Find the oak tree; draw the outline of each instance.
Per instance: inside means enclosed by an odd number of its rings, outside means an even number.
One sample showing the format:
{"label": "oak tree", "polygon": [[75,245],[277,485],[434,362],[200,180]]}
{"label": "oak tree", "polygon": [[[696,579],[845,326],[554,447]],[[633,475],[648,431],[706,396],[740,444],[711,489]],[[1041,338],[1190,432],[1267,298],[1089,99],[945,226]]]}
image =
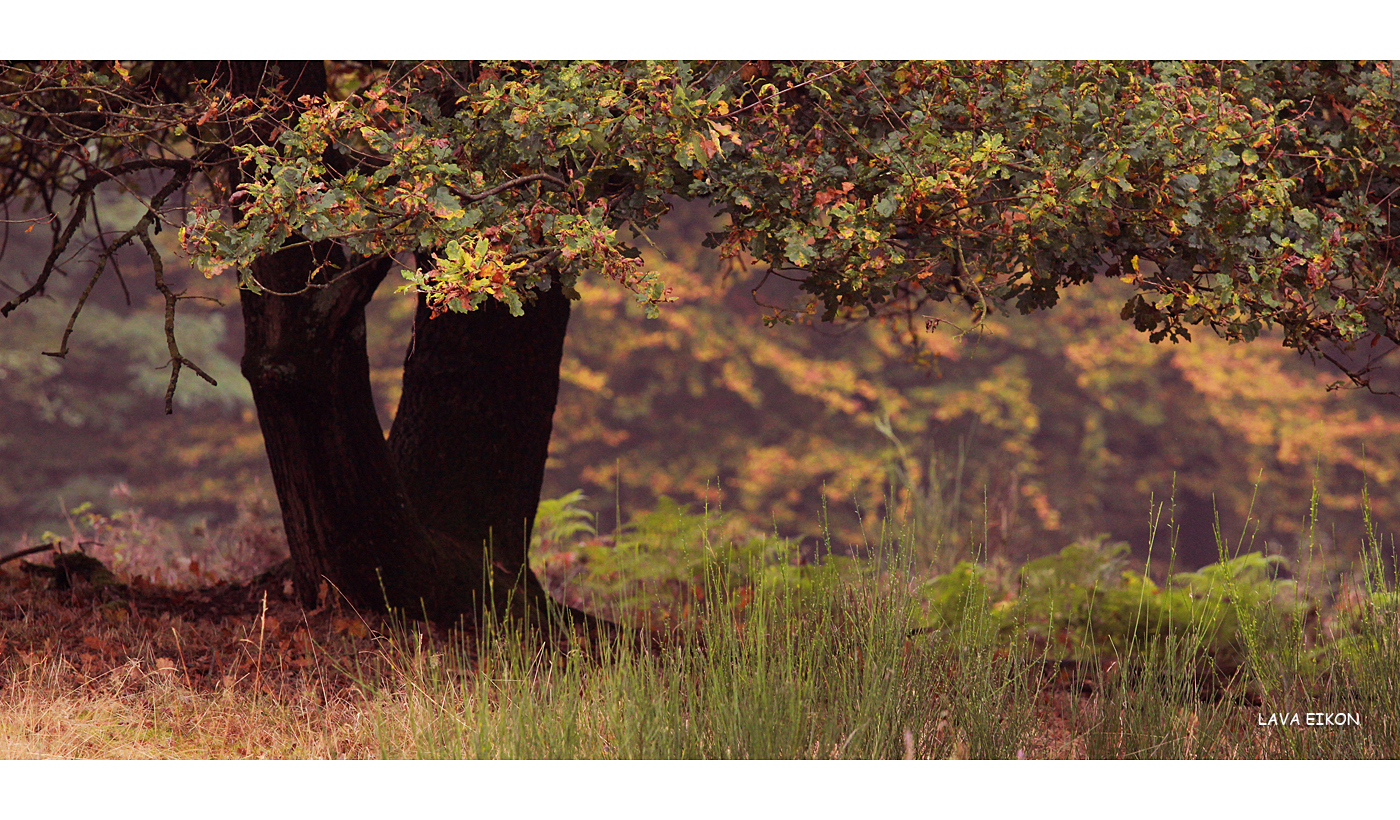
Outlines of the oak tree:
{"label": "oak tree", "polygon": [[[726,255],[747,255],[809,298],[773,308],[774,323],[808,310],[825,318],[900,312],[916,324],[930,301],[960,305],[974,324],[1000,311],[1052,308],[1062,289],[1110,275],[1134,287],[1121,315],[1156,340],[1187,338],[1197,325],[1239,341],[1276,326],[1288,347],[1330,359],[1352,385],[1367,386],[1377,360],[1400,342],[1395,283],[1396,87],[1390,64],[651,62],[57,64],[6,64],[0,77],[0,200],[36,206],[52,237],[52,252],[27,287],[0,308],[5,316],[44,291],[78,226],[97,217],[95,191],[151,175],[140,214],[109,235],[72,317],[122,245],[144,249],[164,299],[172,397],[182,372],[203,373],[180,349],[174,323],[180,295],[166,285],[158,230],[178,227],[182,252],[207,275],[237,275],[247,334],[242,369],[252,388],[293,556],[298,593],[311,602],[324,579],[355,601],[451,619],[482,603],[543,597],[524,560],[548,445],[570,302],[580,276],[611,278],[653,311],[669,299],[664,280],[645,265],[636,246],[677,198],[704,200],[728,219],[706,240]],[[375,415],[365,351],[364,307],[391,274],[420,296],[399,409],[386,440]]]}

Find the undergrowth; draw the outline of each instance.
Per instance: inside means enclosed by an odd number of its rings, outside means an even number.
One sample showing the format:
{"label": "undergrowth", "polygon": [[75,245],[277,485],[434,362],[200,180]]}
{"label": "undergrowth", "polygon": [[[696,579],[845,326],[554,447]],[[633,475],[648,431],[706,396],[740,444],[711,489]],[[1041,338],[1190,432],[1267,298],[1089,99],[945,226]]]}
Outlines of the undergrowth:
{"label": "undergrowth", "polygon": [[[385,745],[381,753],[434,757],[742,758],[1055,757],[1365,757],[1396,754],[1396,614],[1376,538],[1356,576],[1329,594],[1327,612],[1306,577],[1294,575],[1282,557],[1222,550],[1219,563],[1157,581],[1131,567],[1126,546],[1092,538],[1014,569],[962,561],[946,574],[912,584],[896,538],[881,547],[884,561],[801,564],[790,543],[744,530],[732,519],[664,503],[609,539],[593,532],[575,494],[542,509],[535,569],[569,602],[668,637],[664,650],[651,653],[624,645],[606,647],[601,659],[581,649],[538,651],[503,624],[485,630],[475,644],[406,665],[404,729],[416,740],[409,750]],[[1309,715],[1343,723],[1309,727]],[[476,657],[470,673],[452,658]]]}
{"label": "undergrowth", "polygon": [[[1313,574],[1319,563],[1226,548],[1215,565],[1161,577],[1135,566],[1125,546],[1089,538],[1020,566],[964,560],[933,576],[919,574],[899,533],[889,533],[864,561],[835,556],[813,564],[783,538],[751,531],[729,516],[663,503],[607,537],[596,533],[576,494],[542,505],[533,567],[558,598],[658,638],[652,641],[541,640],[541,624],[490,622],[466,633],[360,616],[329,602],[299,617],[290,598],[211,623],[152,615],[110,590],[47,591],[39,578],[6,572],[5,680],[0,700],[0,752],[8,756],[113,757],[744,758],[1365,758],[1400,754],[1397,596],[1379,537],[1372,531],[1361,564],[1350,573]],[[94,518],[86,522],[139,545],[142,527]],[[103,627],[73,641],[75,605]],[[1326,716],[1333,725],[1308,725],[1311,716]]]}

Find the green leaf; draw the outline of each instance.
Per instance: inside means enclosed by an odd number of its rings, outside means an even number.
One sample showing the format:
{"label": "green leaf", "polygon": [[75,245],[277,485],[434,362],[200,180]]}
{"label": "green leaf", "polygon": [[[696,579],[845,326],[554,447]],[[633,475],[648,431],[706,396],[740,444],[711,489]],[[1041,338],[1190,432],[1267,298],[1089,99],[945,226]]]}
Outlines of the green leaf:
{"label": "green leaf", "polygon": [[1292,208],[1292,217],[1296,224],[1305,231],[1312,231],[1317,227],[1318,221],[1317,216],[1310,211],[1302,208]]}
{"label": "green leaf", "polygon": [[812,238],[797,233],[789,238],[784,250],[786,257],[795,265],[801,267],[811,262],[813,258],[811,251]]}
{"label": "green leaf", "polygon": [[523,315],[523,305],[519,294],[513,289],[508,288],[503,291],[502,298],[507,306],[511,316],[518,317]]}

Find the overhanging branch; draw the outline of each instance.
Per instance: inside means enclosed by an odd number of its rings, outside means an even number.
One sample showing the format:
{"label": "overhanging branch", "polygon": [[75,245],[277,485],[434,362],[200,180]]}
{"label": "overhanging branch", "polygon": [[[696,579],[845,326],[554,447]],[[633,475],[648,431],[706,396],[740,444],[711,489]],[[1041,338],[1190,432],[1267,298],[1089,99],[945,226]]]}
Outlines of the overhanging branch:
{"label": "overhanging branch", "polygon": [[0,317],[7,317],[15,309],[43,291],[53,271],[58,258],[66,248],[77,228],[84,220],[93,196],[93,189],[89,188],[80,194],[71,220],[53,245],[40,273],[33,284],[27,289],[0,306]]}
{"label": "overhanging branch", "polygon": [[216,386],[218,382],[193,362],[180,353],[174,333],[175,308],[179,295],[172,292],[164,281],[162,258],[148,235],[141,232],[139,239],[151,260],[156,287],[165,298],[164,321],[164,331],[170,358],[171,373],[165,396],[165,411],[167,415],[173,414],[173,399],[182,367],[187,366],[211,385]]}
{"label": "overhanging branch", "polygon": [[[74,234],[87,217],[97,185],[141,170],[168,169],[176,171],[172,178],[150,202],[146,214],[136,225],[145,227],[150,225],[158,209],[171,194],[187,182],[195,165],[191,161],[162,158],[149,158],[120,164],[107,168],[92,167],[91,173],[74,191],[77,200],[72,217],[61,233],[56,233],[55,241],[38,277],[30,287],[0,306],[0,317],[8,317],[11,312],[43,291],[55,268],[58,259],[67,248]],[[84,293],[73,319],[77,315],[111,254],[135,236],[135,226],[105,251],[99,261],[99,268]],[[66,341],[72,326],[71,321],[61,349],[66,352]]]}
{"label": "overhanging branch", "polygon": [[[145,214],[128,231],[107,247],[99,257],[96,269],[80,296],[63,333],[59,351],[45,352],[44,355],[65,359],[68,351],[68,343],[77,320],[97,282],[103,274],[106,264],[115,252],[139,236],[143,242],[147,240],[146,232],[157,217],[160,208],[168,197],[185,184],[189,172],[175,174],[152,198]],[[40,287],[42,282],[52,270],[51,263],[56,256],[52,253],[43,275],[35,287]],[[10,301],[17,306],[28,298],[25,293]],[[77,222],[77,218],[66,234],[71,236],[72,229]],[[7,303],[6,309],[14,309]],[[90,188],[86,196],[91,197]]]}
{"label": "overhanging branch", "polygon": [[567,182],[557,177],[547,173],[536,173],[510,180],[485,191],[475,194],[469,193],[455,186],[448,188],[465,204],[471,204],[488,198],[510,189],[539,181],[547,182],[556,186],[562,190],[567,188]]}

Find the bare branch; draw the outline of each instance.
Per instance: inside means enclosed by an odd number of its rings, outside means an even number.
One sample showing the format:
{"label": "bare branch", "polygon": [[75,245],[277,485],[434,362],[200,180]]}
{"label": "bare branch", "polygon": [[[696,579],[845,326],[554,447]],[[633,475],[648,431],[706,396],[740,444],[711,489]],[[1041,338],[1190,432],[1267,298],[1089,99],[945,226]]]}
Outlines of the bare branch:
{"label": "bare branch", "polygon": [[[137,223],[114,242],[107,246],[98,259],[96,269],[78,300],[63,333],[59,350],[55,352],[45,352],[44,355],[65,359],[68,351],[68,343],[77,320],[97,282],[103,274],[107,262],[115,252],[138,236],[145,240],[146,232],[157,217],[159,209],[167,198],[185,183],[188,172],[175,174],[151,200],[148,210]],[[31,294],[27,293],[10,301],[15,304],[23,303]],[[51,263],[46,263],[45,275],[40,280],[46,279],[52,268]],[[91,189],[87,190],[87,197],[91,198]]]}
{"label": "bare branch", "polygon": [[0,558],[0,565],[19,558],[43,552],[51,552],[59,550],[59,544],[56,542],[31,547],[12,552]]}
{"label": "bare branch", "polygon": [[[92,167],[90,170],[113,180],[125,175],[143,170],[162,169],[172,170],[187,177],[191,171],[194,164],[191,160],[184,159],[151,157],[144,159],[131,161],[106,168]],[[94,186],[105,180],[97,177],[90,177],[83,182],[83,187]]]}
{"label": "bare branch", "polygon": [[[63,552],[61,540],[56,540],[51,542],[22,549],[7,554],[0,558],[0,565],[19,558],[44,552]],[[77,541],[78,548],[85,552],[87,546],[96,545],[101,545],[99,541]]]}
{"label": "bare branch", "polygon": [[1340,389],[1363,389],[1374,395],[1400,397],[1400,392],[1393,390],[1378,390],[1373,384],[1369,374],[1376,369],[1376,361],[1388,354],[1383,354],[1360,368],[1356,368],[1325,351],[1318,351],[1320,355],[1339,370],[1352,383],[1349,387],[1343,382],[1335,382],[1326,386],[1329,391]]}
{"label": "bare branch", "polygon": [[[118,258],[114,255],[111,259],[113,270],[121,287],[126,304],[129,308],[131,304],[130,294],[126,284],[125,278],[121,270]],[[94,209],[93,217],[95,225],[98,231],[99,238],[105,238],[106,231],[102,224],[101,213],[101,209]]]}
{"label": "bare branch", "polygon": [[11,299],[0,307],[0,316],[7,317],[14,309],[28,301],[35,295],[42,293],[52,272],[58,258],[66,248],[72,236],[85,217],[93,195],[92,189],[88,189],[81,194],[71,220],[54,244],[37,279],[28,289]]}
{"label": "bare branch", "polygon": [[[281,292],[270,289],[257,280],[250,271],[245,273],[246,278],[257,288],[257,292],[282,297],[292,297],[301,295],[315,289],[323,289],[329,287],[339,281],[385,259],[385,255],[381,254],[368,257],[362,262],[335,275],[325,282],[317,283],[309,281],[324,269],[324,263],[313,270],[307,284],[297,291]],[[283,249],[305,245],[309,246],[314,243],[304,240],[300,242],[283,244]]]}
{"label": "bare branch", "polygon": [[536,271],[540,271],[552,265],[562,254],[561,250],[555,249],[544,256],[528,264],[526,268]]}
{"label": "bare branch", "polygon": [[167,415],[173,414],[173,399],[177,386],[180,372],[183,366],[188,366],[211,385],[217,386],[217,381],[190,360],[180,353],[174,332],[175,309],[179,295],[172,292],[164,281],[162,259],[149,236],[144,232],[139,235],[139,239],[147,252],[152,264],[156,287],[161,292],[165,299],[164,320],[164,331],[170,358],[171,373],[165,396],[165,411]]}
{"label": "bare branch", "polygon": [[[157,196],[162,204],[173,189],[170,184],[178,182],[177,188],[187,180],[194,164],[187,160],[149,158],[120,164],[107,168],[92,167],[93,175],[87,177],[73,192],[78,201],[70,221],[59,235],[55,225],[55,241],[38,277],[32,286],[0,306],[0,316],[7,317],[15,309],[43,291],[54,270],[57,260],[66,249],[73,235],[86,218],[97,184],[133,172],[157,168],[175,169],[176,174]],[[134,234],[130,231],[103,255],[103,264],[113,251],[130,240]],[[138,224],[148,224],[159,207],[153,198],[146,214]],[[88,291],[101,273],[101,269],[89,284]]]}

